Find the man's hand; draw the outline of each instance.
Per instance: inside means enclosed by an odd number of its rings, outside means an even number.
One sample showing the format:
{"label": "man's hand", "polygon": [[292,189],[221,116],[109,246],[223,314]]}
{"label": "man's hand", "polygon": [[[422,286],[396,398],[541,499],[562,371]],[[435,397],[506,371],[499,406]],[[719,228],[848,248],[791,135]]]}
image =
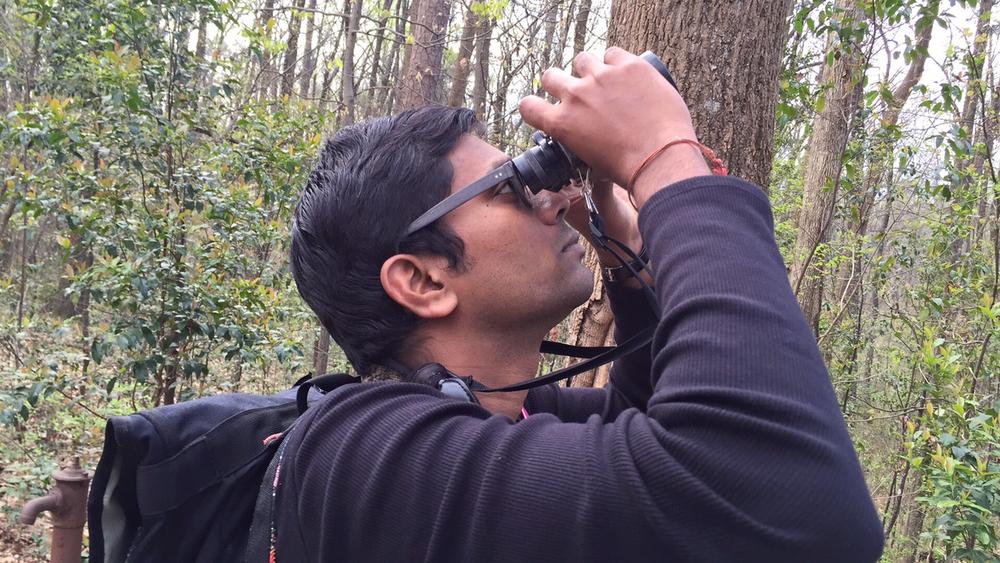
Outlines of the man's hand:
{"label": "man's hand", "polygon": [[[541,86],[561,102],[556,106],[534,95],[521,100],[519,109],[526,122],[546,132],[565,145],[593,168],[605,171],[619,185],[626,185],[647,156],[670,141],[678,139],[696,139],[689,111],[677,91],[650,65],[638,57],[621,49],[613,47],[605,51],[604,63],[589,53],[580,53],[574,58],[573,65],[579,79],[560,69],[550,68],[542,75]],[[633,188],[636,201],[640,206],[654,193],[666,185],[691,177],[710,174],[698,148],[688,145],[677,145],[666,151],[647,165]]]}

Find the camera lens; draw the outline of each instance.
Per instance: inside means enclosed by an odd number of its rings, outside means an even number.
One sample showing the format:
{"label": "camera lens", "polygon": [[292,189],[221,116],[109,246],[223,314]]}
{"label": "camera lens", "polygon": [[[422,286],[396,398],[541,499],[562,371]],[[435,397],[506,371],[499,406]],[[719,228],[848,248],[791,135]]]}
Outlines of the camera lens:
{"label": "camera lens", "polygon": [[573,159],[560,144],[551,139],[536,132],[532,139],[538,144],[513,159],[513,164],[522,181],[534,194],[542,190],[559,191],[572,177],[574,166]]}

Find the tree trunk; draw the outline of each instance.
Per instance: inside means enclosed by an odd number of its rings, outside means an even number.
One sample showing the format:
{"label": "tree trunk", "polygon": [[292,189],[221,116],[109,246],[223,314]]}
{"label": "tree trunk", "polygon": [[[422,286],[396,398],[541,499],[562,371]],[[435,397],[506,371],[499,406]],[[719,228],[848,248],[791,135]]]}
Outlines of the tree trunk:
{"label": "tree trunk", "polygon": [[482,18],[477,32],[476,49],[476,65],[474,79],[472,107],[480,121],[486,121],[486,103],[488,91],[490,50],[493,29],[496,21],[492,18]]}
{"label": "tree trunk", "polygon": [[[593,247],[588,246],[584,262],[595,273],[594,289],[588,301],[573,311],[569,321],[566,342],[573,345],[598,347],[614,344],[614,320],[606,292],[601,279],[599,259]],[[601,386],[601,380],[607,381],[607,373],[610,369],[610,364],[608,364],[573,377],[572,387],[590,387]],[[572,364],[575,360],[567,358],[565,366]]]}
{"label": "tree trunk", "polygon": [[[860,103],[864,76],[864,61],[859,44],[842,44],[836,36],[831,36],[827,46],[828,56],[820,72],[821,100],[813,125],[813,133],[806,152],[803,202],[799,218],[790,279],[809,325],[816,331],[822,306],[825,273],[817,249],[827,241],[833,217],[844,153],[850,133],[852,122]],[[844,26],[849,26],[865,17],[861,7],[853,0],[837,0],[836,6]]]}
{"label": "tree trunk", "polygon": [[588,26],[588,22],[591,10],[591,0],[580,0],[580,3],[575,22],[574,31],[574,38],[573,49],[575,54],[586,50],[586,37]]}
{"label": "tree trunk", "polygon": [[886,177],[894,159],[896,142],[898,137],[897,128],[901,110],[922,77],[928,53],[928,49],[939,8],[940,0],[930,0],[922,10],[915,24],[914,35],[914,47],[910,50],[911,63],[904,78],[895,88],[879,120],[880,128],[875,134],[871,159],[868,164],[864,180],[860,185],[862,193],[853,199],[859,203],[858,213],[852,213],[848,230],[854,241],[853,260],[845,261],[835,283],[834,298],[840,300],[839,310],[828,328],[828,332],[837,325],[846,310],[858,303],[855,294],[861,291],[869,259],[864,253],[863,247],[877,193],[884,187]]}
{"label": "tree trunk", "polygon": [[303,57],[302,70],[300,74],[299,96],[302,98],[308,98],[311,93],[311,84],[313,75],[315,71],[316,53],[313,52],[313,38],[316,31],[315,19],[316,15],[317,0],[309,0]]}
{"label": "tree trunk", "polygon": [[[271,90],[275,80],[274,63],[273,53],[265,48],[261,55],[261,71],[258,92],[258,100],[266,100],[272,98]],[[273,20],[274,12],[274,0],[265,0],[264,6],[260,14],[259,24],[261,28],[265,30],[265,35],[268,40],[272,37],[271,21]]]}
{"label": "tree trunk", "polygon": [[[648,49],[659,55],[672,71],[690,108],[699,140],[715,149],[727,162],[734,173],[763,186],[767,185],[773,152],[774,116],[778,90],[778,78],[792,0],[754,0],[742,3],[713,3],[694,0],[615,0],[612,5],[608,44],[618,46],[637,54]],[[591,298],[572,318],[584,317],[577,335],[612,335],[609,305]],[[590,10],[590,0],[583,0],[577,13],[574,48],[578,52],[583,49],[585,35],[580,34]]]}
{"label": "tree trunk", "polygon": [[560,31],[559,39],[555,47],[555,51],[551,66],[558,67],[562,67],[563,63],[562,58],[568,41],[569,31],[571,25],[575,19],[573,15],[575,12],[575,4],[576,0],[571,0],[568,6],[566,6],[563,16],[562,25]]}
{"label": "tree trunk", "polygon": [[[989,27],[990,23],[993,0],[980,0],[975,36],[972,43],[971,50],[966,59],[966,65],[968,72],[968,76],[959,123],[964,132],[967,139],[971,142],[974,137],[977,111],[984,93],[983,68],[984,57],[983,53],[988,43],[990,31]],[[970,184],[970,179],[965,173],[969,162],[969,158],[962,158],[957,165],[963,174],[963,184]]]}
{"label": "tree trunk", "polygon": [[298,59],[298,39],[300,34],[301,20],[301,11],[304,6],[305,0],[296,0],[291,15],[288,32],[287,46],[284,56],[282,71],[281,96],[291,96],[293,92],[293,88],[295,81],[295,71]]}
{"label": "tree trunk", "polygon": [[479,17],[472,8],[474,4],[470,3],[465,15],[465,19],[462,36],[459,45],[458,53],[452,71],[452,82],[447,104],[454,107],[464,106],[468,79],[472,65],[472,56],[475,45],[476,32],[479,28]]}
{"label": "tree trunk", "polygon": [[391,113],[398,93],[398,78],[400,68],[405,68],[405,64],[400,65],[400,59],[405,59],[409,46],[404,42],[406,23],[408,17],[409,3],[405,0],[398,0],[395,13],[396,23],[389,59],[389,64],[385,66],[382,77],[380,80],[381,94],[379,98],[379,107],[381,112]]}
{"label": "tree trunk", "polygon": [[[544,30],[544,38],[542,44],[543,51],[539,67],[533,75],[537,77],[551,66],[553,46],[555,39],[556,26],[558,22],[558,12],[559,2],[556,0],[548,0],[545,5],[544,14],[545,27]],[[539,81],[537,86],[534,91],[534,95],[543,96],[546,95]]]}
{"label": "tree trunk", "polygon": [[[338,74],[339,68],[334,64],[326,62],[320,92],[320,103],[323,104],[328,101],[327,97],[329,93],[333,78]],[[343,9],[345,16],[335,39],[334,44],[329,56],[335,59],[338,52],[341,39],[346,33],[349,19],[347,16],[351,9],[351,0],[344,0]]]}
{"label": "tree trunk", "polygon": [[198,90],[204,89],[205,83],[207,64],[205,58],[207,46],[207,34],[208,12],[204,9],[199,9],[198,14],[199,28],[198,26],[197,35],[195,51],[195,59],[198,69],[195,74],[195,85]]}
{"label": "tree trunk", "polygon": [[608,44],[624,48],[634,53],[651,50],[663,59],[678,82],[679,89],[689,106],[699,140],[714,149],[727,164],[731,172],[767,189],[773,153],[774,118],[778,95],[779,73],[786,39],[792,0],[748,0],[744,2],[706,2],[698,0],[615,0],[612,5]]}
{"label": "tree trunk", "polygon": [[328,364],[329,352],[331,340],[330,335],[324,327],[320,327],[320,333],[314,348],[313,371],[314,375],[321,375],[326,373],[328,369]]}
{"label": "tree trunk", "polygon": [[341,122],[341,126],[352,125],[355,121],[355,49],[363,4],[363,0],[354,0],[347,24],[346,42],[343,60],[342,89],[342,98],[345,110],[344,118]]}
{"label": "tree trunk", "polygon": [[[392,4],[392,0],[384,0],[378,23],[373,50],[373,60],[369,76],[369,88],[370,93],[368,97],[369,102],[366,106],[366,115],[371,116],[378,112],[383,99],[380,81],[383,61],[383,47],[385,39],[386,27]],[[387,62],[385,66],[388,67],[391,63]]]}
{"label": "tree trunk", "polygon": [[411,50],[410,57],[400,84],[400,109],[409,108],[441,102],[442,72],[442,62],[452,1],[448,0],[421,0],[419,9],[414,20],[414,44]]}

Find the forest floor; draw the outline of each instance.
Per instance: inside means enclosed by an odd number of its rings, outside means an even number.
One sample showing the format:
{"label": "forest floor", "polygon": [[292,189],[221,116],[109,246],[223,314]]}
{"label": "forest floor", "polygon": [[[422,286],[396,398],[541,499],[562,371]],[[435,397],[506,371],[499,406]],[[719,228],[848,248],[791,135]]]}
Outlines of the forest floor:
{"label": "forest floor", "polygon": [[[43,514],[33,526],[25,526],[18,523],[15,515],[19,512],[20,506],[11,505],[18,499],[0,498],[0,514],[10,515],[14,517],[0,518],[0,563],[42,563],[47,561],[48,537],[51,529],[49,517]],[[45,536],[44,545],[39,540]]]}

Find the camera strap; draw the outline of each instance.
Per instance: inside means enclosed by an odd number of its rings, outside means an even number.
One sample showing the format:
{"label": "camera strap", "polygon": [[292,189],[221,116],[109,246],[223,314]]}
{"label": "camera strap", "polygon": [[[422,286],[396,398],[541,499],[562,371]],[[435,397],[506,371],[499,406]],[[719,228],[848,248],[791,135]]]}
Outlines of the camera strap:
{"label": "camera strap", "polygon": [[548,341],[543,342],[540,348],[540,352],[587,359],[576,364],[557,370],[546,375],[519,383],[497,388],[489,388],[470,378],[465,378],[471,390],[484,393],[521,391],[554,383],[577,375],[614,361],[622,356],[635,352],[649,343],[652,339],[655,326],[650,326],[617,346],[611,347],[583,347]]}

